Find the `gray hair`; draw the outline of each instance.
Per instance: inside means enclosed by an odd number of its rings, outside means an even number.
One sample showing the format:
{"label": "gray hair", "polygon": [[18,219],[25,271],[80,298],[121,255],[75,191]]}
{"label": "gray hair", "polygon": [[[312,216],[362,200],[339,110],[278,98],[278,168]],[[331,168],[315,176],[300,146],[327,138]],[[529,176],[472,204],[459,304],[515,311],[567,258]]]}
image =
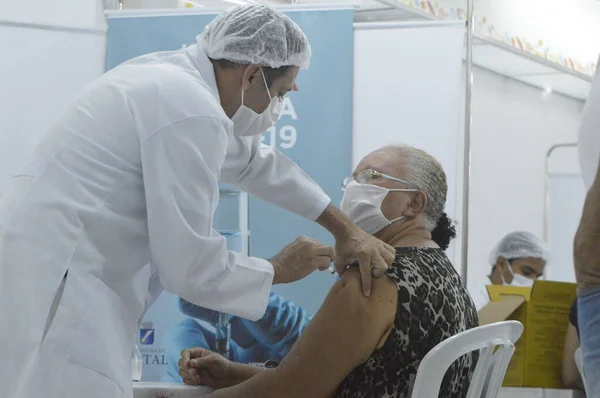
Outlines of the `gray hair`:
{"label": "gray hair", "polygon": [[425,228],[430,231],[434,230],[444,211],[448,189],[446,175],[440,163],[432,156],[423,150],[407,145],[393,145],[385,148],[401,152],[402,158],[406,159],[406,180],[416,189],[426,194],[427,200],[427,204],[424,211],[426,219]]}

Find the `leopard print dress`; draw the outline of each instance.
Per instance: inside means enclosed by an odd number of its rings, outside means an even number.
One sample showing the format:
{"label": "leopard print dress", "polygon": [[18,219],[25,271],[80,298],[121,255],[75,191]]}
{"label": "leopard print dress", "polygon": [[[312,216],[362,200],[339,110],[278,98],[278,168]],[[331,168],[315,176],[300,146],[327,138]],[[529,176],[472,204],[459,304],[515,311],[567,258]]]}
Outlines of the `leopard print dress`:
{"label": "leopard print dress", "polygon": [[[386,274],[396,283],[398,290],[398,307],[393,328],[383,347],[373,353],[369,360],[352,371],[341,384],[333,398],[409,398],[420,361],[436,345],[449,337],[478,325],[478,316],[472,300],[460,277],[445,254],[441,249],[425,248],[398,248],[396,259]],[[475,368],[477,353],[466,355],[455,362],[449,369],[444,378],[439,396],[445,398],[461,398],[466,396],[471,376]]]}

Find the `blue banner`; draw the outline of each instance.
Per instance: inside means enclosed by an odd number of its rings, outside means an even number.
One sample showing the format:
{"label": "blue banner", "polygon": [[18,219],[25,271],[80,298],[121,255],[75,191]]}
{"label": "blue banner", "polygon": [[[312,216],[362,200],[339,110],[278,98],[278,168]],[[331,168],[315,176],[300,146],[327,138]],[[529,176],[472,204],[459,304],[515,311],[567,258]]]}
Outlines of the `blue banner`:
{"label": "blue banner", "polygon": [[[310,68],[299,73],[295,89],[284,99],[282,116],[275,126],[263,134],[263,142],[276,147],[293,160],[321,185],[336,205],[341,201],[341,181],[351,173],[352,88],[353,78],[353,10],[301,10],[286,12],[306,33],[312,46],[312,58]],[[146,315],[140,330],[138,344],[145,359],[143,381],[180,381],[176,371],[180,349],[196,346],[227,352],[229,357],[240,362],[263,362],[270,359],[279,360],[287,353],[300,333],[322,302],[334,280],[328,272],[316,273],[297,283],[273,288],[266,316],[256,323],[230,316],[224,319],[223,315],[191,304],[164,292]],[[116,15],[109,17],[107,64],[108,70],[131,58],[152,52],[178,49],[195,42],[195,38],[215,14],[185,14],[150,16]],[[251,256],[270,258],[300,235],[307,235],[328,244],[334,243],[330,234],[316,224],[254,198],[250,198],[248,208],[250,236],[249,249]],[[233,214],[230,210],[237,206],[235,214],[239,214],[239,200],[221,200],[218,214]],[[227,237],[231,250],[242,250],[243,230],[240,234],[230,233]]]}

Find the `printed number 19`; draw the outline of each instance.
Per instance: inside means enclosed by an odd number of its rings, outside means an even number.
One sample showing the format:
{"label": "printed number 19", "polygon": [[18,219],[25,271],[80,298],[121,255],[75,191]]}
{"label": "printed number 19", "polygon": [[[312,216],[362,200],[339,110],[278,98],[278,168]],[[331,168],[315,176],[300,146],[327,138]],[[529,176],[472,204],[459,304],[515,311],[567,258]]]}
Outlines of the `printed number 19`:
{"label": "printed number 19", "polygon": [[292,148],[295,144],[297,139],[297,133],[296,128],[290,125],[286,125],[279,130],[279,134],[277,134],[277,127],[275,126],[270,127],[262,137],[262,141],[265,142],[267,136],[269,137],[269,141],[268,145],[275,147],[276,145],[279,137],[279,147],[286,149]]}

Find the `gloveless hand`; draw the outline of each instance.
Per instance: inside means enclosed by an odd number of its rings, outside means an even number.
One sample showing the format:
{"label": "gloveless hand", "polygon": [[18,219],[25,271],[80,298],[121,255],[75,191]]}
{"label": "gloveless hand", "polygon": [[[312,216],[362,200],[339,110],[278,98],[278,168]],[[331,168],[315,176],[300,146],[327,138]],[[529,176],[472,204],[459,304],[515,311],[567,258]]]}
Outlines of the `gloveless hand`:
{"label": "gloveless hand", "polygon": [[379,277],[383,275],[394,261],[396,252],[393,247],[365,232],[357,227],[355,227],[346,234],[337,238],[335,247],[336,255],[335,265],[337,272],[341,275],[349,265],[358,262],[360,269],[363,293],[369,297],[371,292],[372,276]]}
{"label": "gloveless hand", "polygon": [[290,283],[302,279],[309,275],[317,269],[323,271],[328,269],[330,265],[335,259],[335,251],[333,247],[325,245],[314,239],[305,236],[301,236],[283,249],[276,256],[269,260],[273,265],[275,273],[273,284]]}
{"label": "gloveless hand", "polygon": [[204,385],[216,389],[224,388],[237,384],[234,364],[230,361],[222,356],[209,350],[201,348],[191,348],[182,351],[179,363],[179,374],[182,378],[184,383],[190,385]]}

